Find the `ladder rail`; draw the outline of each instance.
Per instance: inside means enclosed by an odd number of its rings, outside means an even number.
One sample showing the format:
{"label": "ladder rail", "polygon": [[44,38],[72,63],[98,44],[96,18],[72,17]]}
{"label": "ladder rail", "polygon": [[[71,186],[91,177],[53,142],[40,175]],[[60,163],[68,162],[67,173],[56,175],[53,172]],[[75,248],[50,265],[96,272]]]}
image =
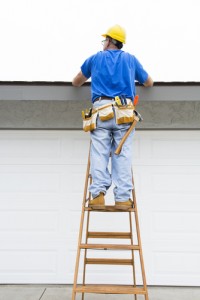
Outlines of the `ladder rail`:
{"label": "ladder rail", "polygon": [[[87,249],[84,249],[84,258],[83,273],[83,285],[85,285],[86,272],[87,258]],[[87,215],[86,231],[85,243],[87,244],[88,240],[89,223],[90,216],[90,212],[88,212]],[[84,291],[82,294],[82,300],[84,300]]]}
{"label": "ladder rail", "polygon": [[143,285],[146,291],[145,298],[145,300],[147,300],[149,299],[148,294],[146,278],[145,271],[143,255],[142,246],[140,231],[140,228],[138,215],[138,211],[136,197],[134,181],[133,174],[133,169],[132,172],[132,177],[133,187],[134,187],[132,191],[134,207],[135,209],[135,221],[137,236],[137,242],[140,248],[139,253],[141,269],[142,275]]}
{"label": "ladder rail", "polygon": [[[84,249],[84,257],[83,274],[83,285],[85,285],[86,272],[87,258],[87,249]],[[90,211],[88,211],[87,214],[86,232],[85,241],[86,245],[88,242],[88,238],[89,238],[88,234],[89,230]],[[86,189],[86,196],[87,198],[88,182],[89,182],[90,186],[92,182],[92,178],[89,173],[88,176],[87,186],[85,187]],[[88,202],[89,200],[90,202],[91,196],[91,192],[89,192]],[[82,300],[84,300],[84,292],[82,292]],[[90,158],[89,156],[88,161],[89,167],[90,165]],[[85,210],[85,205],[87,201],[86,197],[85,199],[84,208]],[[90,173],[90,168],[89,171]]]}
{"label": "ladder rail", "polygon": [[[132,259],[133,275],[133,279],[134,287],[136,287],[136,276],[135,263],[135,259],[134,250],[132,250],[131,253]],[[129,223],[130,227],[131,239],[131,245],[135,244],[134,243],[133,238],[133,234],[132,219],[131,212],[129,212]],[[137,300],[137,294],[134,294],[134,299]]]}
{"label": "ladder rail", "polygon": [[85,209],[85,204],[87,195],[88,181],[90,169],[90,149],[89,151],[88,160],[86,174],[85,179],[84,192],[82,204],[82,210],[81,215],[79,232],[78,243],[77,251],[75,268],[74,277],[74,281],[72,295],[72,300],[75,300],[76,294],[77,282],[78,276],[78,272],[80,260],[81,248],[80,246],[81,244],[83,232],[84,219]]}

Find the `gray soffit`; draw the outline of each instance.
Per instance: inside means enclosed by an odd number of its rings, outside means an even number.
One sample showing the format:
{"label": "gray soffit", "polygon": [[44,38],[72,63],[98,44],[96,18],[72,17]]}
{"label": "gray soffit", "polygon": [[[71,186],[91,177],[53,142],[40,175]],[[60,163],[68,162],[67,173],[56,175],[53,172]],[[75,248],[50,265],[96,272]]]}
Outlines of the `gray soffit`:
{"label": "gray soffit", "polygon": [[[59,82],[0,82],[0,129],[50,129],[77,130],[82,129],[81,111],[91,106],[90,97],[90,83],[86,83],[82,88],[74,88],[71,83]],[[178,129],[182,130],[191,129],[200,129],[200,83],[193,82],[185,83],[160,83],[156,82],[153,88],[145,88],[136,84],[137,93],[139,94],[140,100],[137,109],[143,117],[144,121],[138,124],[136,128],[146,130],[151,129],[160,130],[169,129],[173,130]]]}
{"label": "gray soffit", "polygon": [[[0,82],[0,100],[62,100],[70,100],[75,101],[90,100],[90,83],[85,83],[82,87],[78,88],[72,86],[71,82]],[[141,101],[200,101],[200,83],[196,82],[180,83],[164,83],[156,82],[153,88],[146,88],[136,83],[136,90],[139,95]]]}

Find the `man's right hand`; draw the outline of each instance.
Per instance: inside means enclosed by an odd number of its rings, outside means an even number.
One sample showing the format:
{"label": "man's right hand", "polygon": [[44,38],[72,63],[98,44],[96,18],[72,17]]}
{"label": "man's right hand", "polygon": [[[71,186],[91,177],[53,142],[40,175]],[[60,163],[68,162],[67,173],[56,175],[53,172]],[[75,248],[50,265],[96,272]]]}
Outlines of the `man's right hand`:
{"label": "man's right hand", "polygon": [[151,77],[148,75],[148,77],[144,84],[142,84],[146,87],[152,87],[154,83]]}

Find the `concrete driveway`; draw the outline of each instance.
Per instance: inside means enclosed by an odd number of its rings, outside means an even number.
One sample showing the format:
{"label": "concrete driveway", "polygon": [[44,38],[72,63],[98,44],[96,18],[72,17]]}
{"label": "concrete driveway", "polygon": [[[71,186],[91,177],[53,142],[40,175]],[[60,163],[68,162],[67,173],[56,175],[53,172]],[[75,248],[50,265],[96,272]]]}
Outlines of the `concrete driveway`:
{"label": "concrete driveway", "polygon": [[[0,285],[0,300],[71,300],[72,290],[72,286],[66,285]],[[200,287],[148,287],[149,295],[149,300],[200,300]],[[89,294],[85,294],[85,300],[122,300],[131,300],[135,299],[133,295],[105,295]],[[138,296],[137,299],[140,300],[144,299],[144,296]],[[77,300],[81,299],[81,294],[77,294]]]}

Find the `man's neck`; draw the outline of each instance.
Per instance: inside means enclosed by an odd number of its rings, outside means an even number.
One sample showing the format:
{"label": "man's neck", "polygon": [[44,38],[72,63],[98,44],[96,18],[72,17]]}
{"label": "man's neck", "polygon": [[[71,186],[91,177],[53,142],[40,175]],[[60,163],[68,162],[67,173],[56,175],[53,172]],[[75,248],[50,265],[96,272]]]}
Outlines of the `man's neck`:
{"label": "man's neck", "polygon": [[110,44],[108,48],[106,49],[109,50],[119,50],[114,44]]}

